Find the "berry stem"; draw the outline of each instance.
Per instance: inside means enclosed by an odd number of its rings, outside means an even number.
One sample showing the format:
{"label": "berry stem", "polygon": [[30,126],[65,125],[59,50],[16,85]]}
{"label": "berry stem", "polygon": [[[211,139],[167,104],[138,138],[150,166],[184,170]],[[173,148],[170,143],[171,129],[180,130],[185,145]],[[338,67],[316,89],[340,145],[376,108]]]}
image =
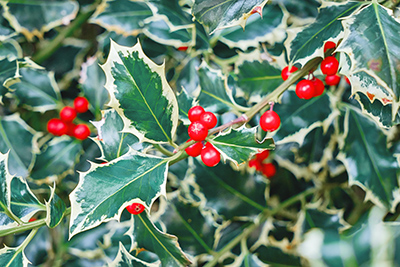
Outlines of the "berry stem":
{"label": "berry stem", "polygon": [[169,157],[175,156],[174,155],[174,153],[168,150],[161,145],[159,144],[153,144],[154,147],[163,154]]}
{"label": "berry stem", "polygon": [[5,206],[0,203],[1,207],[4,211],[5,214],[20,225],[24,224],[24,223],[21,219],[16,216]]}

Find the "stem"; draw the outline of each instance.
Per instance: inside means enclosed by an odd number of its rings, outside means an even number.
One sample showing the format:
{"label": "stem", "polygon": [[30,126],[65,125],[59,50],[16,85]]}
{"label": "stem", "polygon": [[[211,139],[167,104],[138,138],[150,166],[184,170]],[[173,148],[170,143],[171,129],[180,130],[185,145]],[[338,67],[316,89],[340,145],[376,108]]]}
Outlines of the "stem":
{"label": "stem", "polygon": [[1,203],[0,204],[0,205],[3,209],[5,214],[10,218],[16,222],[21,225],[25,223],[22,220],[16,216],[5,206]]}
{"label": "stem", "polygon": [[174,156],[174,153],[168,150],[161,145],[157,144],[153,144],[154,147],[162,153],[167,156],[170,157]]}
{"label": "stem", "polygon": [[36,234],[38,230],[38,228],[34,229],[33,229],[26,238],[23,242],[19,247],[18,250],[21,251],[25,249],[25,248],[30,242]]}

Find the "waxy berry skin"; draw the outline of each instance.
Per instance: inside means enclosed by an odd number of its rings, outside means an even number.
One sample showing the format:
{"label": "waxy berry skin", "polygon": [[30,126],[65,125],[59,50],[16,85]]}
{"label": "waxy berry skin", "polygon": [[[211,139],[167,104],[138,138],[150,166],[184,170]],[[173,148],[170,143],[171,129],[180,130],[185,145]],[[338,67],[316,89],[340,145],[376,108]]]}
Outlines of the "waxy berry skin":
{"label": "waxy berry skin", "polygon": [[[185,149],[185,150],[188,155],[192,157],[196,157],[200,155],[203,148],[203,146],[202,142],[197,142],[193,144]],[[190,139],[186,142],[190,142],[192,140]]]}
{"label": "waxy berry skin", "polygon": [[188,116],[190,121],[192,122],[199,121],[200,119],[200,115],[204,113],[206,111],[200,106],[195,106],[191,108],[190,108],[188,112]]}
{"label": "waxy berry skin", "polygon": [[200,117],[199,121],[209,129],[210,129],[214,128],[217,124],[217,119],[215,115],[211,112],[205,112],[201,114]]}
{"label": "waxy berry skin", "polygon": [[314,87],[314,96],[312,97],[316,97],[322,95],[324,93],[325,87],[324,83],[319,79],[317,78],[315,78],[310,81],[313,83]]}
{"label": "waxy berry skin", "polygon": [[80,140],[84,140],[90,136],[90,130],[88,126],[84,124],[79,124],[75,126],[73,130],[73,136],[78,139]]}
{"label": "waxy berry skin", "polygon": [[87,99],[84,97],[76,97],[74,101],[74,107],[76,111],[76,112],[80,113],[84,113],[84,112],[88,111],[89,107],[89,103]]}
{"label": "waxy berry skin", "polygon": [[309,80],[302,80],[296,85],[296,89],[295,91],[297,96],[302,99],[310,99],[315,96],[315,91],[313,82]]}
{"label": "waxy berry skin", "polygon": [[264,164],[263,164],[261,172],[268,178],[270,178],[274,176],[275,176],[275,175],[277,171],[275,165],[272,163],[266,163]]}
{"label": "waxy berry skin", "polygon": [[47,130],[51,133],[56,136],[61,136],[67,134],[68,130],[67,124],[63,121],[60,119],[54,118],[50,120],[49,121],[47,124]]}
{"label": "waxy berry skin", "polygon": [[190,124],[188,128],[188,134],[191,139],[195,141],[204,141],[208,134],[208,130],[206,126],[204,126],[204,124],[198,121],[195,121]]}
{"label": "waxy berry skin", "polygon": [[132,214],[135,215],[137,215],[141,213],[145,210],[145,206],[139,203],[134,203],[126,207],[127,211]]}
{"label": "waxy berry skin", "polygon": [[341,77],[336,74],[334,75],[330,75],[325,77],[325,83],[330,86],[333,86],[338,85],[341,79]]}
{"label": "waxy berry skin", "polygon": [[217,165],[220,161],[220,152],[210,143],[206,143],[205,147],[202,149],[201,154],[201,158],[204,164],[209,167],[213,167]]}
{"label": "waxy berry skin", "polygon": [[337,59],[333,56],[328,56],[330,57],[326,57],[321,63],[321,69],[322,73],[329,76],[330,75],[335,75],[337,72],[339,67],[339,63]]}
{"label": "waxy berry skin", "polygon": [[285,81],[287,80],[290,74],[295,72],[299,69],[297,67],[293,66],[291,68],[289,72],[289,66],[287,66],[282,70],[281,75],[282,79]]}
{"label": "waxy berry skin", "polygon": [[260,127],[265,131],[269,131],[271,132],[277,130],[279,127],[281,122],[280,119],[279,115],[276,112],[272,110],[268,110],[261,116],[260,121]]}
{"label": "waxy berry skin", "polygon": [[76,118],[77,114],[76,110],[74,108],[67,106],[60,111],[60,118],[65,122],[71,122]]}
{"label": "waxy berry skin", "polygon": [[325,54],[327,50],[336,48],[336,44],[335,43],[331,41],[327,41],[324,46],[324,52]]}
{"label": "waxy berry skin", "polygon": [[269,150],[265,150],[261,152],[256,154],[255,156],[257,160],[261,162],[267,158],[269,157],[270,152]]}

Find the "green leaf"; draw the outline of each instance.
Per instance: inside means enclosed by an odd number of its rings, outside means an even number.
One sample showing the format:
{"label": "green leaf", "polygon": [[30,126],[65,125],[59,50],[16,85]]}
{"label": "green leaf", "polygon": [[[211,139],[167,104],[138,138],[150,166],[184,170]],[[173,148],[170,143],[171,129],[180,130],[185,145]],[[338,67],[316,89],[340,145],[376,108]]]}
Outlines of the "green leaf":
{"label": "green leaf", "polygon": [[173,46],[177,48],[184,46],[194,46],[195,42],[195,37],[194,24],[189,28],[178,29],[172,30],[169,26],[163,19],[159,20],[153,21],[147,24],[143,31],[150,38],[156,42],[160,43],[160,44]]}
{"label": "green leaf", "polygon": [[90,169],[86,172],[80,174],[80,180],[78,185],[70,195],[71,205],[71,213],[70,236],[95,227],[103,222],[118,219],[126,206],[135,202],[140,202],[149,209],[157,197],[165,194],[165,186],[168,169],[168,162],[164,159],[144,154],[131,150],[130,152],[106,164],[99,165],[93,163]]}
{"label": "green leaf", "polygon": [[0,61],[0,104],[2,104],[2,99],[4,95],[8,92],[8,89],[3,85],[7,82],[16,76],[18,76],[18,63],[16,60],[10,61],[6,58],[1,60]]}
{"label": "green leaf", "polygon": [[158,66],[145,55],[139,43],[131,48],[120,46],[112,42],[109,56],[106,63],[102,66],[106,74],[106,87],[110,94],[111,101],[108,105],[116,109],[124,121],[124,132],[130,132],[137,136],[140,141],[144,140],[155,143],[162,143],[171,142],[176,130],[178,122],[178,106],[176,98],[166,79],[164,71],[164,65]]}
{"label": "green leaf", "polygon": [[[14,39],[10,39],[0,43],[0,59],[2,59],[6,58],[11,61],[13,61],[18,58],[22,58],[23,54],[22,53],[22,49],[18,43]],[[1,36],[1,32],[0,34]]]}
{"label": "green leaf", "polygon": [[10,202],[10,196],[11,198],[9,184],[13,178],[10,174],[8,170],[8,161],[9,153],[5,154],[0,153],[0,211],[4,211],[4,210],[9,208]]}
{"label": "green leaf", "polygon": [[78,158],[82,152],[82,147],[81,142],[76,141],[70,138],[66,137],[67,138],[55,138],[50,141],[49,144],[44,146],[41,150],[40,154],[37,154],[35,162],[33,168],[32,168],[30,177],[34,179],[45,179],[45,178],[61,174],[71,169],[74,165]]}
{"label": "green leaf", "polygon": [[173,32],[178,28],[182,28],[185,26],[191,26],[193,23],[191,18],[182,8],[179,4],[179,0],[149,0],[148,2],[150,6],[154,11],[155,17],[160,17],[167,22],[170,27]]}
{"label": "green leaf", "polygon": [[394,117],[398,110],[398,105],[400,94],[400,71],[398,67],[398,63],[400,59],[400,51],[398,45],[400,38],[398,34],[400,27],[400,23],[393,17],[391,11],[374,2],[350,18],[343,21],[346,37],[338,48],[338,51],[343,51],[351,58],[351,65],[349,69],[344,68],[341,72],[350,79],[352,86],[352,94],[359,92],[372,95],[384,104],[394,102],[392,113]]}
{"label": "green leaf", "polygon": [[236,27],[222,30],[219,41],[224,43],[231,48],[239,48],[245,51],[252,47],[258,47],[260,42],[263,43],[267,42],[272,45],[274,44],[283,42],[286,36],[286,31],[285,33],[287,16],[285,16],[283,11],[279,5],[275,4],[270,4],[265,6],[262,13],[263,17],[256,15],[250,17],[247,22],[245,30]]}
{"label": "green leaf", "polygon": [[153,252],[159,257],[162,266],[187,266],[192,263],[183,252],[179,246],[177,237],[172,235],[161,232],[153,223],[149,218],[147,212],[140,213],[142,214],[132,216],[133,218],[133,228],[134,240],[137,246]]}
{"label": "green leaf", "polygon": [[36,132],[32,129],[22,120],[18,114],[7,116],[0,118],[0,152],[3,153],[10,151],[8,162],[8,167],[11,174],[24,177],[28,176],[28,169],[31,163],[34,158],[32,151],[33,148],[34,136]]}
{"label": "green leaf", "polygon": [[67,25],[73,19],[74,19],[78,11],[79,5],[76,1],[57,0],[53,1],[38,0],[20,1],[12,0],[14,1],[2,1],[1,3],[4,9],[4,17],[8,20],[10,24],[16,31],[25,35],[28,40],[32,40],[36,36],[42,39],[44,33],[60,25]]}
{"label": "green leaf", "polygon": [[5,247],[1,249],[0,250],[0,266],[9,267],[27,267],[29,262],[29,260],[28,260],[23,252],[23,248],[17,247],[19,248],[13,248]]}
{"label": "green leaf", "polygon": [[182,69],[177,79],[176,84],[177,91],[180,91],[181,88],[183,88],[187,91],[189,96],[193,96],[193,92],[198,88],[199,84],[199,76],[197,70],[200,65],[200,60],[196,57],[194,57],[189,60],[186,64],[184,62],[181,64],[185,64]]}
{"label": "green leaf", "polygon": [[191,123],[188,117],[188,112],[190,108],[194,106],[194,102],[193,98],[190,97],[184,88],[183,87],[181,91],[177,96],[177,100],[179,104],[179,119],[183,121],[185,125],[189,125]]}
{"label": "green leaf", "polygon": [[64,213],[66,209],[66,206],[64,202],[55,192],[55,184],[51,189],[51,195],[49,201],[46,202],[46,220],[45,220],[48,227],[53,228],[57,226],[61,221],[63,219]]}
{"label": "green leaf", "polygon": [[262,150],[275,148],[274,141],[270,138],[265,139],[260,142],[256,139],[257,127],[251,128],[247,128],[243,126],[235,130],[231,128],[228,131],[222,132],[215,137],[211,142],[218,150],[222,152],[223,157],[230,160],[238,166],[238,165],[248,161],[249,158],[257,153]]}
{"label": "green leaf", "polygon": [[349,1],[348,2],[336,3],[329,2],[322,5],[320,9],[317,17],[314,23],[310,24],[304,28],[298,28],[288,32],[288,37],[285,42],[285,44],[291,64],[299,63],[303,66],[311,59],[318,57],[324,57],[324,53],[323,49],[325,41],[332,41],[336,43],[344,36],[344,31],[341,22],[342,18],[349,16],[360,8],[360,7],[366,3],[361,2]]}
{"label": "green leaf", "polygon": [[9,217],[3,212],[1,210],[1,206],[0,208],[0,220],[1,230],[4,230],[16,227],[18,226],[18,223],[13,220]]}
{"label": "green leaf", "polygon": [[88,100],[93,113],[95,114],[99,114],[104,105],[107,101],[109,99],[108,92],[104,87],[106,82],[104,72],[100,67],[97,58],[92,57],[82,64],[82,69],[80,73],[80,81],[79,79],[80,86],[83,91],[84,95]]}
{"label": "green leaf", "polygon": [[376,204],[394,210],[399,200],[399,184],[398,180],[399,174],[399,165],[396,158],[391,154],[387,148],[387,138],[380,128],[372,121],[353,108],[347,107],[345,110],[344,132],[345,138],[341,151],[338,157],[345,165],[349,176],[349,183],[358,185],[368,191],[367,198]]}
{"label": "green leaf", "polygon": [[302,227],[302,232],[306,232],[313,228],[330,229],[338,231],[341,227],[342,229],[344,225],[339,212],[325,209],[325,210],[321,211],[317,209],[313,208],[309,208],[304,211],[304,221]]}
{"label": "green leaf", "polygon": [[153,15],[151,10],[146,3],[137,1],[121,0],[116,1],[110,0],[103,0],[102,4],[98,6],[97,10],[93,16],[90,20],[91,23],[97,24],[101,26],[109,31],[114,31],[119,34],[128,35],[136,35],[140,33],[143,26],[143,21]]}
{"label": "green leaf", "polygon": [[[6,20],[3,16],[0,16],[0,40],[1,42],[6,40],[16,35],[16,32],[9,26],[7,21]],[[3,14],[4,10],[3,6],[0,5],[0,13]]]}
{"label": "green leaf", "polygon": [[19,69],[20,77],[10,80],[5,83],[5,86],[11,89],[21,104],[34,111],[44,112],[48,110],[55,109],[61,100],[60,92],[54,77],[53,73],[48,73],[47,71],[34,68],[27,67]]}
{"label": "green leaf", "polygon": [[139,143],[139,139],[133,134],[121,132],[124,126],[122,118],[119,115],[115,110],[106,110],[102,111],[102,115],[103,119],[99,122],[91,122],[96,126],[98,133],[98,137],[93,139],[93,140],[99,147],[102,153],[101,159],[108,161],[115,159],[128,152],[130,148],[131,148],[137,151],[141,151],[147,147],[148,145],[144,143]]}
{"label": "green leaf", "polygon": [[153,266],[154,267],[158,265],[153,265],[143,261],[131,255],[125,248],[122,243],[119,243],[119,250],[117,255],[113,262],[108,266],[112,267],[110,266],[117,267],[149,267]]}
{"label": "green leaf", "polygon": [[240,267],[260,267],[264,265],[254,254],[248,253],[244,256],[244,257],[241,263],[240,262]]}
{"label": "green leaf", "polygon": [[315,0],[305,0],[301,1],[293,0],[277,0],[276,2],[283,5],[289,12],[291,16],[296,17],[298,17],[305,20],[296,20],[297,23],[305,23],[303,24],[309,23],[307,19],[311,18],[315,18],[318,14],[318,8],[319,8],[321,4],[319,1]]}
{"label": "green leaf", "polygon": [[251,12],[255,7],[260,6],[262,9],[268,0],[253,0],[249,1],[243,0],[195,0],[192,10],[192,13],[196,20],[205,26],[211,34],[215,31],[219,29],[231,27],[240,25],[244,30],[247,19],[251,16]]}
{"label": "green leaf", "polygon": [[270,265],[271,266],[284,266],[299,267],[303,266],[301,263],[301,258],[295,255],[289,254],[283,251],[279,248],[271,246],[265,246],[263,245],[261,246],[255,250],[255,254],[257,254],[259,259],[263,262]]}

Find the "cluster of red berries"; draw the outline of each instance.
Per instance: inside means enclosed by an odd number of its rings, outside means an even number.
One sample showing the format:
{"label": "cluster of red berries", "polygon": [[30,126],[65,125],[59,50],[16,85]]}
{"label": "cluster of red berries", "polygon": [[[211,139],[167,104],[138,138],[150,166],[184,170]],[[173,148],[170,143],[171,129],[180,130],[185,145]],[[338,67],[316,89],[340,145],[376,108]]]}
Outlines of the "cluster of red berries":
{"label": "cluster of red berries", "polygon": [[[321,69],[322,73],[326,75],[325,79],[325,83],[330,86],[333,86],[339,84],[341,78],[337,73],[339,67],[339,63],[335,56],[333,55],[325,58],[321,63]],[[328,49],[332,49],[336,48],[336,44],[333,42],[329,41],[325,43],[324,48],[324,54]]]}
{"label": "cluster of red berries", "polygon": [[281,123],[281,121],[279,115],[274,111],[273,110],[273,103],[270,103],[270,110],[267,111],[261,116],[260,121],[260,126],[264,131],[268,131],[272,132],[278,129]]}
{"label": "cluster of red berries", "polygon": [[53,118],[49,120],[47,124],[47,128],[48,132],[56,136],[68,135],[77,138],[75,139],[83,140],[90,136],[90,130],[88,126],[84,124],[74,124],[73,121],[76,117],[78,113],[83,113],[88,111],[89,104],[88,100],[84,97],[77,97],[74,101],[74,107],[67,106],[62,109],[59,114],[61,118]]}
{"label": "cluster of red berries", "polygon": [[193,140],[198,141],[185,149],[186,152],[189,156],[196,157],[200,155],[203,162],[206,166],[213,167],[217,165],[220,161],[220,153],[212,144],[208,142],[203,146],[203,142],[208,135],[208,130],[214,128],[217,124],[217,119],[215,115],[211,112],[207,112],[200,106],[193,106],[188,112],[188,116],[191,123],[188,128],[188,133],[190,138],[187,142]]}
{"label": "cluster of red berries", "polygon": [[134,203],[126,207],[127,211],[132,214],[135,215],[137,215],[143,212],[145,209],[144,205],[143,205],[139,203]]}
{"label": "cluster of red berries", "polygon": [[254,159],[252,159],[248,162],[248,166],[252,168],[253,167],[258,171],[262,173],[269,179],[273,177],[276,173],[276,168],[274,164],[269,162],[270,163],[264,163],[265,159],[267,159],[269,155],[269,150],[264,150],[263,152],[257,153]]}

